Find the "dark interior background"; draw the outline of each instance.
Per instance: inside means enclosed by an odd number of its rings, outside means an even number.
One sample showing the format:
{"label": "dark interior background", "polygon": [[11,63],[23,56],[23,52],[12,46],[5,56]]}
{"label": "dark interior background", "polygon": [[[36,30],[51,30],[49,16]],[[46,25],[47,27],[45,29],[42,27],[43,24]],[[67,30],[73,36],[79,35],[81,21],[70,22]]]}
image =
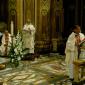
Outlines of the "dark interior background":
{"label": "dark interior background", "polygon": [[65,36],[68,36],[70,34],[71,30],[70,29],[73,25],[77,24],[81,26],[81,29],[84,34],[85,32],[85,0],[63,0],[64,14],[64,32]]}
{"label": "dark interior background", "polygon": [[8,3],[7,5],[8,1],[9,0],[1,0],[0,3],[0,22],[6,22],[7,24],[8,16]]}

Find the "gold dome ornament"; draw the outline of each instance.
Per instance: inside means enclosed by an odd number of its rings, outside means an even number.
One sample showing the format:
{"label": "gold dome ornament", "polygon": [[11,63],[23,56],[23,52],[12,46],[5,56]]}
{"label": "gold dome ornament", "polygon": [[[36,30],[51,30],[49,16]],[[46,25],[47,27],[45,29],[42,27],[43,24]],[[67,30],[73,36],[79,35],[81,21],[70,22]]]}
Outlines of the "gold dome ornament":
{"label": "gold dome ornament", "polygon": [[4,64],[0,64],[0,70],[1,70],[5,69],[6,65]]}

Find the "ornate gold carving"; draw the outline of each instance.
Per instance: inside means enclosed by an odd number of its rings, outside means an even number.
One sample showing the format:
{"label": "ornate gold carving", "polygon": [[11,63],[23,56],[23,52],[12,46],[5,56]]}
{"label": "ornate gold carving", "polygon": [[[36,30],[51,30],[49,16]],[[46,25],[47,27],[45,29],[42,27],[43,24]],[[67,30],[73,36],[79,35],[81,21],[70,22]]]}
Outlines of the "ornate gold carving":
{"label": "ornate gold carving", "polygon": [[15,15],[16,11],[16,0],[10,0],[8,1],[9,5],[8,7],[9,9],[9,14],[11,15]]}
{"label": "ornate gold carving", "polygon": [[40,11],[42,15],[46,15],[50,9],[50,0],[40,0]]}

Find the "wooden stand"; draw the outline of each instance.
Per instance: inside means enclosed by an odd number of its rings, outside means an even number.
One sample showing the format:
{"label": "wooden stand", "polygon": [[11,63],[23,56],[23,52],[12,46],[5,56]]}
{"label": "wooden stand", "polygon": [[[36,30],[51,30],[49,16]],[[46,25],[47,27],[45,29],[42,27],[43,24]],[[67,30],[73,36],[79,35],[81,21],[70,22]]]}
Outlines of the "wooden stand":
{"label": "wooden stand", "polygon": [[77,82],[78,82],[82,79],[79,79],[79,72],[80,74],[79,70],[82,66],[85,67],[85,60],[77,60],[75,61],[74,62],[74,81]]}

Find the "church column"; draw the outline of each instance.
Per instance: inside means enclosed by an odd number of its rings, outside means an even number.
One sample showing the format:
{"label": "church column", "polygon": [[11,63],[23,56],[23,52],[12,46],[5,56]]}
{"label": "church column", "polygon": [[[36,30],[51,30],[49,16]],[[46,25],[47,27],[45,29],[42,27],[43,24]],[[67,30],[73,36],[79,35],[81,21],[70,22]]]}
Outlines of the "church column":
{"label": "church column", "polygon": [[62,42],[60,41],[64,40],[62,38],[63,27],[65,26],[63,26],[64,24],[63,20],[64,18],[63,14],[64,16],[63,2],[63,0],[51,0],[51,10],[50,8],[51,14],[51,35],[52,33],[51,37],[52,49],[53,52],[57,52],[59,48],[58,46],[61,46]]}
{"label": "church column", "polygon": [[47,50],[45,51],[49,50],[49,40],[50,42],[49,38],[50,40],[49,36],[50,37],[49,33],[50,27],[50,0],[39,0],[35,1],[35,8],[36,6],[35,11],[35,27],[37,28],[36,33],[36,40],[35,38],[36,42],[36,46],[35,44],[36,50],[37,48],[40,53],[40,51],[44,51]]}
{"label": "church column", "polygon": [[21,30],[23,27],[23,0],[16,0],[17,2],[17,8],[16,6],[17,14],[17,29]]}
{"label": "church column", "polygon": [[37,28],[37,0],[35,0],[35,28]]}

